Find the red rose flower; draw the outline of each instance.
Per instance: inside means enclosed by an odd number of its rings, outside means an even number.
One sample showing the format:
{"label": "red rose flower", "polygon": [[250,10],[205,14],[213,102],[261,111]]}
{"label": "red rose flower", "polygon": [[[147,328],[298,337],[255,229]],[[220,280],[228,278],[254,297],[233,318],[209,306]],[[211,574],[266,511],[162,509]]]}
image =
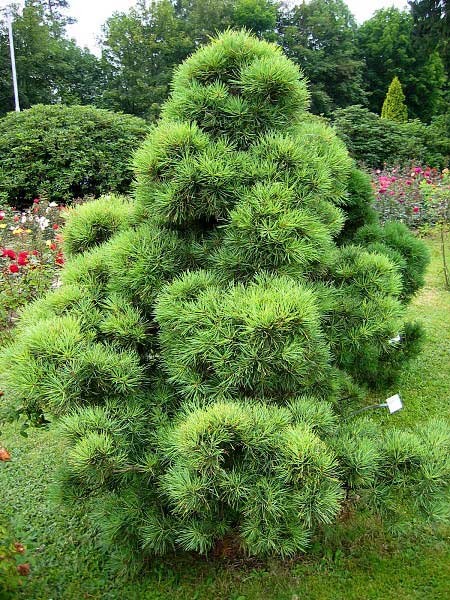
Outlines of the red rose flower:
{"label": "red rose flower", "polygon": [[15,260],[16,258],[16,254],[13,250],[9,249],[3,249],[2,252],[2,257],[7,257],[11,259],[11,260]]}
{"label": "red rose flower", "polygon": [[36,197],[33,201],[34,204],[38,204],[39,203],[39,199],[37,198]]}
{"label": "red rose flower", "polygon": [[14,263],[9,266],[9,271],[12,273],[17,273],[19,272],[19,268],[17,264]]}
{"label": "red rose flower", "polygon": [[49,247],[50,247],[51,250],[56,250],[57,247],[55,243],[51,243]]}
{"label": "red rose flower", "polygon": [[22,252],[20,252],[18,256],[18,264],[22,266],[26,265],[28,262],[28,252],[24,251]]}
{"label": "red rose flower", "polygon": [[19,220],[19,216],[17,215],[15,215],[13,220],[16,222],[20,221]]}
{"label": "red rose flower", "polygon": [[0,212],[0,220],[3,220],[5,216],[5,213],[4,212]]}
{"label": "red rose flower", "polygon": [[418,212],[419,214],[419,207],[415,206],[413,208],[413,212],[417,214]]}
{"label": "red rose flower", "polygon": [[55,263],[59,265],[63,265],[64,264],[64,260],[63,253],[61,252],[59,252],[56,257],[55,262]]}
{"label": "red rose flower", "polygon": [[35,250],[33,250],[32,253],[32,255],[37,256],[39,255],[39,251]]}
{"label": "red rose flower", "polygon": [[52,228],[54,229],[52,230],[57,230],[59,227],[59,225],[55,223],[56,224],[53,224]]}

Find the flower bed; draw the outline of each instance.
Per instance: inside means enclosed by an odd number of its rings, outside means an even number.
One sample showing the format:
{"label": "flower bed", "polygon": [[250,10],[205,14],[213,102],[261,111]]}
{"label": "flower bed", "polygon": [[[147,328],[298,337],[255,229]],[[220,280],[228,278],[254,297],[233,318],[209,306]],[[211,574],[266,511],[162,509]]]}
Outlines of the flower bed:
{"label": "flower bed", "polygon": [[0,208],[0,329],[10,327],[19,308],[45,291],[57,282],[57,273],[64,260],[61,248],[61,238],[59,229],[63,222],[62,212],[63,206],[36,198],[31,207],[21,212],[9,207]]}
{"label": "flower bed", "polygon": [[375,193],[375,205],[383,222],[390,220],[399,220],[411,227],[416,228],[433,225],[443,221],[446,217],[450,194],[450,180],[448,168],[441,171],[428,167],[413,166],[409,168],[378,169],[372,172],[372,180]]}

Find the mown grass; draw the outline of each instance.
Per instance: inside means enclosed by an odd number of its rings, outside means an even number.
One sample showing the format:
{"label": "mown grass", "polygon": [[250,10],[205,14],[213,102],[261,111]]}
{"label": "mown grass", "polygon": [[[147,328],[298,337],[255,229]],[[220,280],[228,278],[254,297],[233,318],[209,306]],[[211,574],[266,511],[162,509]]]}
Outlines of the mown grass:
{"label": "mown grass", "polygon": [[[112,571],[106,556],[98,545],[95,532],[81,506],[63,507],[50,501],[49,490],[53,474],[64,450],[53,431],[35,431],[26,439],[19,435],[17,426],[6,426],[0,435],[0,441],[11,453],[12,461],[2,464],[0,472],[0,519],[8,519],[13,529],[15,537],[26,545],[27,551],[23,560],[31,564],[31,574],[16,597],[37,600],[64,599],[163,600],[301,600],[371,599],[420,600],[447,599],[450,595],[450,549],[448,528],[416,528],[400,538],[388,533],[378,524],[362,517],[349,519],[341,524],[339,533],[329,538],[327,544],[317,541],[309,555],[290,561],[266,561],[207,559],[185,556],[156,560],[137,578],[131,580]],[[444,289],[437,241],[429,240],[433,258],[425,287],[409,308],[410,317],[424,321],[429,338],[420,357],[409,366],[395,392],[400,391],[406,409],[390,417],[384,413],[377,415],[388,426],[393,423],[408,426],[439,415],[448,417],[450,401],[450,293]]]}

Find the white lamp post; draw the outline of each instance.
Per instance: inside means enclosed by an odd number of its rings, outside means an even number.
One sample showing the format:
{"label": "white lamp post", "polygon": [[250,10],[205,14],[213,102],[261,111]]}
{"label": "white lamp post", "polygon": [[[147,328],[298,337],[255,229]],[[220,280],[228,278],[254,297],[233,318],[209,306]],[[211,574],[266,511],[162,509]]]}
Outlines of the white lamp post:
{"label": "white lamp post", "polygon": [[15,104],[15,108],[16,112],[20,112],[19,97],[18,92],[17,77],[15,59],[15,55],[13,38],[12,21],[12,17],[10,12],[6,12],[6,16],[8,29],[10,54],[12,74],[14,94]]}

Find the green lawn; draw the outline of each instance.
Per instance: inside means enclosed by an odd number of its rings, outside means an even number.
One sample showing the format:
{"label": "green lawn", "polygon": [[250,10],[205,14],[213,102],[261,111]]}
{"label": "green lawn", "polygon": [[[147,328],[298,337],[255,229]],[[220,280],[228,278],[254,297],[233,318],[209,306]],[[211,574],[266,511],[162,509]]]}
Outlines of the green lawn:
{"label": "green lawn", "polygon": [[[336,536],[325,546],[317,541],[309,555],[292,561],[206,560],[188,556],[154,561],[141,577],[131,580],[112,573],[82,507],[63,508],[49,499],[50,481],[64,449],[51,431],[34,431],[27,440],[19,436],[17,427],[7,426],[0,435],[0,441],[11,453],[12,461],[0,465],[0,521],[5,518],[10,521],[16,538],[27,546],[24,560],[31,563],[31,574],[17,597],[34,600],[83,599],[258,600],[343,599],[424,600],[450,598],[450,549],[448,529],[416,529],[397,540],[374,523],[360,518],[341,523],[341,536]],[[450,292],[444,290],[437,242],[429,241],[433,259],[428,273],[426,286],[409,308],[411,317],[422,320],[426,326],[428,338],[424,351],[405,373],[398,387],[391,392],[401,391],[406,409],[390,417],[384,413],[378,416],[389,424],[410,425],[433,416],[449,414],[450,394]]]}

